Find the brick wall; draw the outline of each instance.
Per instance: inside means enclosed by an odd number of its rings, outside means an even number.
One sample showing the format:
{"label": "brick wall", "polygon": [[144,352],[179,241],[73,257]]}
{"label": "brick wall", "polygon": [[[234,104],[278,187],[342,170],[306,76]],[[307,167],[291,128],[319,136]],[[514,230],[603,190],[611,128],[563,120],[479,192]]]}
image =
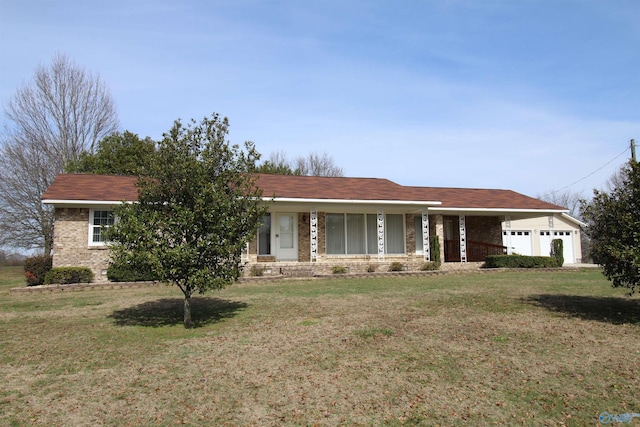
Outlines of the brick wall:
{"label": "brick wall", "polygon": [[[415,223],[417,217],[421,221],[423,215],[407,214],[405,215],[406,231],[406,254],[410,255],[414,255],[416,251],[416,238]],[[436,220],[436,215],[429,215],[429,237],[436,235],[437,231]]]}
{"label": "brick wall", "polygon": [[[502,228],[500,218],[496,216],[465,216],[466,234],[467,240],[471,240],[479,242],[502,245]],[[446,216],[442,219],[451,221],[454,241],[459,239],[459,216]]]}
{"label": "brick wall", "polygon": [[106,269],[108,265],[109,255],[107,248],[103,246],[89,247],[88,242],[89,228],[89,208],[56,208],[55,213],[53,256],[53,267],[74,266],[89,267],[95,275],[94,281],[106,281]]}
{"label": "brick wall", "polygon": [[474,241],[498,245],[502,245],[502,228],[500,218],[496,216],[467,216],[466,219],[467,239]]}
{"label": "brick wall", "polygon": [[310,251],[311,253],[310,244],[310,212],[299,212],[298,215],[298,261],[305,262],[310,261]]}

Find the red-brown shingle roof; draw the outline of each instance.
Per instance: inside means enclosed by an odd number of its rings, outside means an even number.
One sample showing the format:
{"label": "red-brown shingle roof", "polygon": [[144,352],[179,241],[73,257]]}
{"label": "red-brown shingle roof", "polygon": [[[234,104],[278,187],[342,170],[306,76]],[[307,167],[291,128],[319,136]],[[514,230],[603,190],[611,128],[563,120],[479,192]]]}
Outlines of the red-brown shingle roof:
{"label": "red-brown shingle roof", "polygon": [[399,201],[414,200],[406,198],[405,187],[386,179],[368,178],[325,177],[309,176],[295,176],[258,174],[257,186],[263,189],[263,196],[268,197],[274,196],[282,198],[319,199],[344,200],[380,200]]}
{"label": "red-brown shingle roof", "polygon": [[[420,187],[403,186],[386,179],[366,178],[322,177],[258,174],[257,185],[262,188],[264,197],[274,196],[278,198],[374,201],[378,200],[405,202],[443,202],[438,208],[528,210],[567,210],[565,208],[509,190]],[[94,201],[133,201],[137,199],[136,177],[124,176],[76,174],[62,174],[57,177],[43,196],[43,200]]]}
{"label": "red-brown shingle roof", "polygon": [[130,176],[102,175],[84,174],[61,174],[56,177],[54,181],[43,195],[41,199],[46,200],[93,201],[136,201],[138,196],[136,184],[138,178]]}
{"label": "red-brown shingle roof", "polygon": [[442,201],[441,208],[464,208],[487,209],[523,209],[546,210],[566,210],[566,208],[559,206],[534,198],[510,190],[494,189],[476,189],[454,188],[420,187],[407,187],[423,197],[429,199]]}

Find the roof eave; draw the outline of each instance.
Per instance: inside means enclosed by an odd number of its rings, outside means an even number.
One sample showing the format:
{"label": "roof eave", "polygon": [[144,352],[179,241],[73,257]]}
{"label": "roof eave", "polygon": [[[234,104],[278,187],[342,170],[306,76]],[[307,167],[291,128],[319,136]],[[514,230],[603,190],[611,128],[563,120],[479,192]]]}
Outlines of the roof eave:
{"label": "roof eave", "polygon": [[586,227],[587,225],[587,224],[576,218],[572,216],[567,213],[563,213],[562,216],[566,218],[570,221],[575,223],[582,227]]}
{"label": "roof eave", "polygon": [[[43,199],[42,202],[43,204],[47,204],[55,206],[84,206],[107,205],[111,206],[123,203],[123,200],[116,201],[94,200],[76,200],[54,199]],[[125,203],[131,203],[133,202],[125,201]]]}
{"label": "roof eave", "polygon": [[499,213],[555,213],[566,214],[567,210],[541,209],[530,209],[532,208],[524,209],[502,208],[470,208],[448,207],[441,207],[433,209],[438,211],[455,212],[476,212]]}
{"label": "roof eave", "polygon": [[304,198],[270,197],[263,197],[262,200],[266,202],[296,203],[313,204],[350,204],[385,205],[424,206],[440,206],[443,202],[435,201],[387,200],[357,200],[335,199]]}

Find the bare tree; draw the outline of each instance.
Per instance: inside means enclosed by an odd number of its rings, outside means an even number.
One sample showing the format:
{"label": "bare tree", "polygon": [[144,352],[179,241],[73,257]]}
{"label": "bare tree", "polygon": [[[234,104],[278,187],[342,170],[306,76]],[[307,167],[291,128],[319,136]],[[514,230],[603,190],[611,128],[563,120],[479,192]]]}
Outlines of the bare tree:
{"label": "bare tree", "polygon": [[335,165],[333,158],[326,153],[320,154],[312,152],[307,156],[299,156],[294,161],[290,161],[284,151],[277,151],[271,153],[268,159],[256,169],[257,172],[275,174],[299,175],[316,176],[330,176],[339,177],[344,176],[343,169]]}
{"label": "bare tree", "polygon": [[603,191],[609,193],[613,192],[617,188],[622,188],[624,184],[624,167],[621,167],[619,170],[612,174],[606,182],[605,187]]}
{"label": "bare tree", "polygon": [[56,54],[49,67],[38,66],[32,81],[17,91],[7,104],[5,112],[8,123],[0,143],[0,162],[4,165],[0,169],[0,243],[22,248],[44,248],[44,253],[50,253],[53,239],[53,214],[51,209],[43,207],[40,201],[41,195],[69,161],[76,160],[80,154],[87,151],[92,152],[97,142],[118,129],[118,120],[115,106],[108,89],[101,79],[78,66],[63,54]]}
{"label": "bare tree", "polygon": [[279,150],[280,151],[271,152],[268,161],[270,163],[277,168],[282,168],[291,167],[285,151]]}
{"label": "bare tree", "polygon": [[339,177],[344,176],[342,168],[336,166],[332,157],[326,153],[320,154],[312,152],[306,157],[300,156],[295,159],[295,170],[299,172],[301,175],[316,176],[322,176]]}
{"label": "bare tree", "polygon": [[580,203],[584,198],[582,193],[578,192],[566,191],[562,192],[558,191],[559,192],[548,192],[537,196],[537,198],[568,209],[571,216],[577,219],[581,219],[580,207]]}

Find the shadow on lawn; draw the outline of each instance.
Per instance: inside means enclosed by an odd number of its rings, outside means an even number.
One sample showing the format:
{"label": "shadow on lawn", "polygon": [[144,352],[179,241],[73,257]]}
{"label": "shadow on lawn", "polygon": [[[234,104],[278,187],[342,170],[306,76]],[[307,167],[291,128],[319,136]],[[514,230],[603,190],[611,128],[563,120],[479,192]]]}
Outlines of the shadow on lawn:
{"label": "shadow on lawn", "polygon": [[636,299],[612,297],[598,297],[555,294],[543,294],[539,295],[533,295],[523,301],[552,311],[567,314],[574,317],[578,317],[587,320],[593,320],[615,324],[623,324],[627,323],[640,325],[640,300]]}
{"label": "shadow on lawn", "polygon": [[[184,319],[184,298],[164,298],[154,301],[146,302],[135,306],[116,311],[107,317],[114,319],[116,325],[121,326],[132,326],[132,325],[153,327],[181,325]],[[247,303],[229,301],[211,297],[191,297],[191,311],[193,327],[202,327],[232,317],[239,311],[247,307]]]}

